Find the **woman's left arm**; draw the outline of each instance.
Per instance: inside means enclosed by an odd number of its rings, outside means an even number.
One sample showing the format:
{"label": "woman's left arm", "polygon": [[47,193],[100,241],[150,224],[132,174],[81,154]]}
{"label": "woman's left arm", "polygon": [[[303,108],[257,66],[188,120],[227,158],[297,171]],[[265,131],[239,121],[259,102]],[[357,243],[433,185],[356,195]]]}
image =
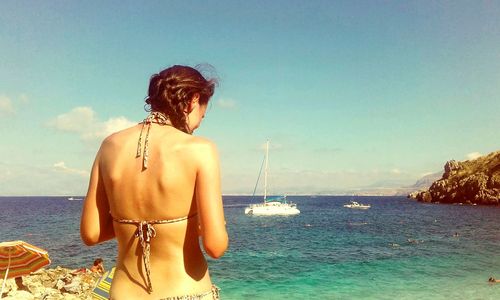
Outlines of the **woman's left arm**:
{"label": "woman's left arm", "polygon": [[104,186],[104,183],[100,174],[100,170],[101,150],[99,150],[93,165],[87,194],[83,206],[80,228],[80,234],[83,241],[86,245],[91,246],[105,241],[115,237],[112,218],[109,211],[109,205]]}
{"label": "woman's left arm", "polygon": [[198,209],[201,236],[204,249],[207,254],[213,258],[218,258],[222,256],[228,247],[228,235],[226,229],[222,199],[220,187],[220,175],[218,155],[215,145],[207,141],[199,146],[196,158],[198,164],[198,168],[195,185],[195,192]]}

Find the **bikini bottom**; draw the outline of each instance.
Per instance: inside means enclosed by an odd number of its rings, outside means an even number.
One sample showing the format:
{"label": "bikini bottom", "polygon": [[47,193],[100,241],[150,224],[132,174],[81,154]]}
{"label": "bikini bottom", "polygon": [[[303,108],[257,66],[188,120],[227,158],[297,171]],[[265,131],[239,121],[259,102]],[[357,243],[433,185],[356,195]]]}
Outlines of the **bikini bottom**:
{"label": "bikini bottom", "polygon": [[220,298],[219,292],[220,290],[217,286],[213,285],[212,284],[212,289],[209,291],[196,294],[178,296],[174,296],[160,299],[161,300],[219,300]]}

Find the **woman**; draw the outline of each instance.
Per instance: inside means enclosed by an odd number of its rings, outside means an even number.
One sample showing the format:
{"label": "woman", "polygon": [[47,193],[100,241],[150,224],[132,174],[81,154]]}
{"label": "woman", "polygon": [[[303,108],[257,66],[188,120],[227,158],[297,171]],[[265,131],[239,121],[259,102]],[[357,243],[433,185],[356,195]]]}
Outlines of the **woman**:
{"label": "woman", "polygon": [[116,237],[118,244],[117,264],[110,293],[112,299],[218,299],[218,289],[212,285],[206,261],[199,244],[200,235],[205,253],[214,258],[220,258],[228,247],[228,238],[225,225],[220,186],[219,163],[215,145],[211,141],[190,135],[201,123],[209,101],[214,92],[215,81],[206,79],[195,69],[185,66],[172,66],[151,77],[146,103],[149,107],[150,114],[142,123],[109,136],[103,142],[98,152],[93,166],[88,190],[81,217],[81,237],[86,245],[94,245]]}

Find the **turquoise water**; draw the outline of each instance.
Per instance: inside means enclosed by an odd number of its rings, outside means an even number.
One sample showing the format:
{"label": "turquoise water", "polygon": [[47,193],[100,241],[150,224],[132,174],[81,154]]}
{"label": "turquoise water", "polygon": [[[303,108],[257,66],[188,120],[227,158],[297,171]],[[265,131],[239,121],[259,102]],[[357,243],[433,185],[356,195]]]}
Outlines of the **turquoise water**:
{"label": "turquoise water", "polygon": [[[243,215],[245,204],[257,201],[253,197],[224,197],[225,210],[231,246],[223,258],[209,261],[213,281],[221,288],[223,299],[500,299],[500,284],[489,284],[486,280],[491,276],[500,277],[500,207],[491,207],[423,204],[401,197],[288,197],[297,204],[302,214],[290,217],[259,217]],[[95,257],[103,257],[108,265],[112,265],[115,248],[114,242],[90,248],[80,244],[78,229],[81,201],[68,201],[64,198],[0,198],[1,240],[23,239],[48,249],[54,265],[61,265],[74,268],[89,265]],[[351,210],[341,206],[351,200],[373,205],[369,210]]]}

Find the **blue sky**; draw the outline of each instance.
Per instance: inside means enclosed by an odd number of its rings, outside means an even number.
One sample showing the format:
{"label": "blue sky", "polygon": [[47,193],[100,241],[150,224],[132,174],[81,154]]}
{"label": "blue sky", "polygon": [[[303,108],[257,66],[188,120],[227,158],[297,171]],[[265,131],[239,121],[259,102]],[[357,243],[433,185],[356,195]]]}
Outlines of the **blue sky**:
{"label": "blue sky", "polygon": [[440,171],[447,159],[463,160],[500,149],[500,1],[149,1],[145,4],[134,1],[1,1],[0,9],[0,195],[82,195],[86,191],[90,167],[101,140],[110,133],[145,118],[143,103],[150,75],[170,65],[209,63],[215,67],[220,83],[202,127],[195,133],[217,142],[221,158],[223,193],[252,193],[263,154],[262,145],[270,138],[271,191],[290,193],[340,192],[369,187],[409,185],[426,174]]}

